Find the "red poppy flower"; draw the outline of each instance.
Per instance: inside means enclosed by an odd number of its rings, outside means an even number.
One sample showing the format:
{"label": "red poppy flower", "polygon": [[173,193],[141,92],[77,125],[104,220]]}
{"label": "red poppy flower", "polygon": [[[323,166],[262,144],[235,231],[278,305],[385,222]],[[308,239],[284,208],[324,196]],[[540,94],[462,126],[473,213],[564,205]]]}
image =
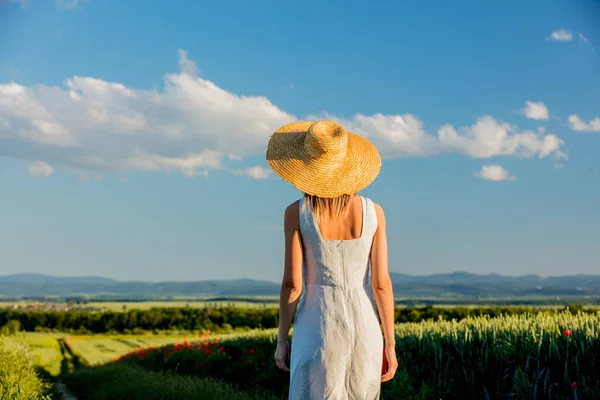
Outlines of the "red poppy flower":
{"label": "red poppy flower", "polygon": [[572,332],[570,329],[566,329],[563,333],[563,335],[567,337],[571,336]]}
{"label": "red poppy flower", "polygon": [[255,354],[256,351],[254,349],[250,349],[249,352],[251,354]]}
{"label": "red poppy flower", "polygon": [[578,385],[576,384],[578,383],[574,382],[571,384],[572,388],[574,388]]}

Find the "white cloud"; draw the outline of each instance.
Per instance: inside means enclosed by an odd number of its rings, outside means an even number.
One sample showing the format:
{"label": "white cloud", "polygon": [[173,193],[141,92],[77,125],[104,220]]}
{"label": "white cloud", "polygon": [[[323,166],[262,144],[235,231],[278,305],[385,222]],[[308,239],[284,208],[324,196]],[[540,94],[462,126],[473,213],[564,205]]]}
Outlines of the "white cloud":
{"label": "white cloud", "polygon": [[54,170],[50,165],[45,162],[41,161],[27,161],[27,168],[28,172],[31,176],[42,177],[48,177],[53,174]]}
{"label": "white cloud", "polygon": [[593,52],[596,51],[594,47],[589,38],[585,36],[582,32],[577,32],[575,36],[575,34],[569,30],[563,29],[559,29],[555,31],[549,36],[545,38],[547,40],[563,42],[569,42],[575,40],[573,39],[578,39],[582,43],[590,47]]}
{"label": "white cloud", "polygon": [[196,75],[199,73],[199,69],[194,61],[189,59],[185,50],[178,50],[179,58],[179,65],[181,72],[191,75]]}
{"label": "white cloud", "polygon": [[347,130],[369,138],[379,150],[383,158],[393,158],[407,156],[425,157],[440,154],[439,140],[434,136],[425,132],[423,128],[423,123],[416,117],[410,114],[398,115],[385,115],[378,113],[371,116],[357,114],[351,119],[344,119],[328,114],[307,116],[306,120],[330,119],[340,123]]}
{"label": "white cloud", "polygon": [[572,130],[577,131],[600,132],[600,117],[596,117],[588,122],[586,122],[577,115],[570,115],[568,119],[569,125]]}
{"label": "white cloud", "polygon": [[503,155],[513,155],[527,158],[536,156],[542,158],[559,154],[564,144],[563,140],[553,134],[543,134],[531,130],[520,131],[515,127],[508,124],[499,122],[490,116],[484,116],[477,121],[475,125],[461,128],[461,134],[449,125],[443,126],[438,132],[439,143],[444,151],[453,151],[465,154],[475,158],[488,158]]}
{"label": "white cloud", "polygon": [[547,40],[560,41],[570,41],[573,39],[573,35],[571,31],[564,29],[559,29],[555,31],[547,38]]}
{"label": "white cloud", "polygon": [[474,174],[476,176],[482,179],[494,181],[516,180],[516,175],[510,175],[502,166],[498,165],[489,165],[487,166],[483,166],[479,172]]}
{"label": "white cloud", "polygon": [[225,91],[209,81],[193,75],[195,65],[184,52],[180,52],[181,73],[166,74],[164,87],[160,90],[136,90],[119,83],[107,82],[96,78],[76,76],[65,80],[63,87],[41,85],[28,87],[12,83],[0,84],[0,155],[29,159],[42,159],[53,164],[62,164],[77,169],[98,171],[157,170],[179,169],[187,175],[196,175],[200,169],[224,169],[222,163],[229,153],[241,157],[262,151],[271,133],[283,124],[294,121],[295,117],[282,111],[264,97],[238,95]]}
{"label": "white cloud", "polygon": [[522,110],[526,117],[530,119],[539,120],[549,120],[549,113],[548,109],[543,102],[538,102],[526,101],[526,106]]}
{"label": "white cloud", "polygon": [[[210,170],[221,170],[258,179],[266,178],[269,170],[263,167],[230,167],[248,156],[264,153],[269,137],[278,127],[296,120],[295,116],[283,111],[264,97],[233,94],[196,75],[199,69],[184,51],[179,51],[180,72],[165,75],[163,87],[153,90],[137,89],[91,77],[74,76],[65,80],[62,86],[25,86],[14,83],[0,84],[0,156],[41,161],[73,171],[86,171],[93,176],[106,171],[166,171],[177,170],[188,176],[207,175]],[[520,131],[516,127],[487,116],[480,117],[474,125],[456,128],[448,124],[438,129],[436,133],[427,132],[422,121],[412,114],[387,115],[378,113],[369,116],[358,114],[346,120],[332,115],[308,116],[306,120],[329,118],[338,121],[350,131],[366,136],[376,144],[385,158],[433,156],[444,153],[457,153],[476,158],[488,158],[496,156],[547,157],[563,158],[563,141],[555,135],[540,131]]]}
{"label": "white cloud", "polygon": [[259,166],[253,166],[255,167],[251,167],[241,170],[235,170],[234,173],[238,175],[242,175],[251,177],[255,179],[265,179],[269,176],[272,171],[270,169]]}
{"label": "white cloud", "polygon": [[533,131],[520,131],[515,127],[506,123],[502,123],[490,116],[484,116],[478,119],[474,125],[456,129],[448,124],[441,127],[435,135],[426,132],[423,127],[423,123],[416,117],[410,114],[398,115],[387,115],[377,114],[370,116],[358,114],[349,120],[336,117],[328,114],[317,116],[309,116],[307,120],[314,120],[324,118],[335,120],[351,131],[369,138],[378,148],[384,158],[408,157],[423,157],[432,156],[444,153],[458,153],[475,158],[488,158],[501,155],[512,155],[522,157],[535,157],[544,158],[550,155],[556,155],[564,145],[564,141],[553,134],[545,134]]}

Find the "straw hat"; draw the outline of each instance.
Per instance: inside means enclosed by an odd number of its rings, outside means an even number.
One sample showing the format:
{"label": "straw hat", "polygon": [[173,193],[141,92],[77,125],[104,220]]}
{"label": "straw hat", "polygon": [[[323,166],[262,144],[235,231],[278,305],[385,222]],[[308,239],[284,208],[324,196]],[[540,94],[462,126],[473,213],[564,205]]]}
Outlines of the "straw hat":
{"label": "straw hat", "polygon": [[333,198],[345,194],[353,194],[363,189],[375,180],[381,168],[381,158],[375,146],[365,138],[347,131],[340,125],[332,121],[324,120],[316,122],[297,122],[286,125],[280,128],[271,136],[266,153],[266,158],[272,169],[285,180],[290,182],[298,189],[305,193],[324,198]]}

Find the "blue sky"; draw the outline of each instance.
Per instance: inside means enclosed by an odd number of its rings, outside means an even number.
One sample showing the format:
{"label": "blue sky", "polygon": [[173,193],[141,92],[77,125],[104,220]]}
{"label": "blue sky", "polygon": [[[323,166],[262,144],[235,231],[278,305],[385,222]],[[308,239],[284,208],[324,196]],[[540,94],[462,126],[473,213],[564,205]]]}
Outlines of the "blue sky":
{"label": "blue sky", "polygon": [[35,272],[63,275],[98,275],[127,280],[189,280],[245,277],[278,281],[282,274],[283,248],[282,221],[284,208],[301,194],[270,172],[263,156],[269,135],[281,125],[295,120],[331,118],[375,142],[384,158],[381,176],[362,193],[382,205],[387,213],[391,271],[418,274],[464,271],[483,273],[559,275],[577,273],[597,273],[600,262],[600,56],[600,3],[592,1],[402,2],[252,2],[242,1],[194,2],[90,0],[0,1],[0,273]]}

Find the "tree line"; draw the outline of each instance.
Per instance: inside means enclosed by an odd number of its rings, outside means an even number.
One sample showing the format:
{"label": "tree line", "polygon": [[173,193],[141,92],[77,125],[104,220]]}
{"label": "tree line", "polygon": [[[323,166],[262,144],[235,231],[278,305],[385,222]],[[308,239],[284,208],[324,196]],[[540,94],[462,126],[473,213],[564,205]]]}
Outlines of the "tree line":
{"label": "tree line", "polygon": [[[190,308],[186,307],[176,308],[163,307],[144,310],[140,309],[132,309],[122,312],[113,311],[93,312],[77,310],[63,311],[53,310],[49,311],[37,310],[0,310],[0,327],[18,323],[21,329],[27,331],[53,331],[83,333],[136,333],[164,331],[197,331],[210,330],[214,332],[230,332],[236,330],[247,330],[261,328],[274,328],[278,326],[278,307],[260,308],[229,307],[225,308]],[[442,308],[428,306],[397,308],[395,312],[395,323],[416,322],[430,319],[459,320],[469,317],[487,315],[493,317],[525,313],[552,312],[546,309],[523,307],[462,307]],[[597,309],[584,310],[580,305],[568,306],[571,311],[597,312]]]}

